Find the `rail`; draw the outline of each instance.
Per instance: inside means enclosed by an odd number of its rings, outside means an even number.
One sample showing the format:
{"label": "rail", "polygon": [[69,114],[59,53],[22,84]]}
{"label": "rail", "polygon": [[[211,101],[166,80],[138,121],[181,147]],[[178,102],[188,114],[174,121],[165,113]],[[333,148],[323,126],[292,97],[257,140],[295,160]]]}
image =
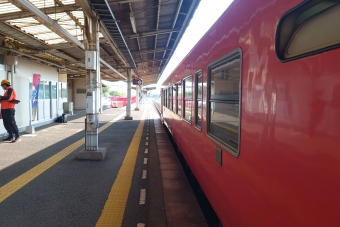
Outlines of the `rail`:
{"label": "rail", "polygon": [[159,101],[157,100],[152,100],[153,103],[159,115],[161,115],[161,106]]}

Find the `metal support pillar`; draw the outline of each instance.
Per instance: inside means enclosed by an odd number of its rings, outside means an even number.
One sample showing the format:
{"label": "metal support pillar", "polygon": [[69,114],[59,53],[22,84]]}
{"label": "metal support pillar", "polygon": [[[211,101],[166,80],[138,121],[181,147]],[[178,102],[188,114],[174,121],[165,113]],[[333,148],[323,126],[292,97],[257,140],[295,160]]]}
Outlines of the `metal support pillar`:
{"label": "metal support pillar", "polygon": [[138,85],[136,85],[136,106],[135,110],[138,111],[139,111],[139,92],[140,86]]}
{"label": "metal support pillar", "polygon": [[127,98],[126,113],[125,120],[131,120],[134,118],[130,116],[131,114],[131,84],[132,80],[131,69],[129,68],[127,68],[128,79],[127,82]]}
{"label": "metal support pillar", "polygon": [[99,36],[99,24],[97,18],[93,17],[85,17],[85,34],[87,42],[85,46],[86,54],[86,60],[85,64],[86,68],[86,102],[87,106],[86,108],[85,131],[85,149],[78,154],[78,159],[95,160],[104,160],[105,156],[106,150],[105,148],[98,148],[98,139],[99,117],[98,112],[100,103],[99,102],[99,97],[101,96],[100,89],[100,69]]}

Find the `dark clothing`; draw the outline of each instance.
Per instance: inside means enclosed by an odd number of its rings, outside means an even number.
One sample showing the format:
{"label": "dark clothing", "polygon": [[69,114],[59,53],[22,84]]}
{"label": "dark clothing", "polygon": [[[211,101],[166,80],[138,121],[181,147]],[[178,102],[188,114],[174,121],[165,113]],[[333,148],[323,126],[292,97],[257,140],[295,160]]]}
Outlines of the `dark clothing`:
{"label": "dark clothing", "polygon": [[3,119],[3,124],[9,135],[9,138],[13,138],[14,135],[16,137],[14,138],[19,138],[19,132],[15,119],[15,103],[11,102],[14,99],[16,99],[16,93],[11,86],[7,86],[5,90],[4,96],[0,96],[1,110],[2,117]]}
{"label": "dark clothing", "polygon": [[13,134],[14,135],[17,137],[19,137],[19,132],[18,128],[16,124],[15,117],[15,109],[2,109],[1,112],[3,120],[3,122],[4,126],[8,133],[10,138],[13,138]]}

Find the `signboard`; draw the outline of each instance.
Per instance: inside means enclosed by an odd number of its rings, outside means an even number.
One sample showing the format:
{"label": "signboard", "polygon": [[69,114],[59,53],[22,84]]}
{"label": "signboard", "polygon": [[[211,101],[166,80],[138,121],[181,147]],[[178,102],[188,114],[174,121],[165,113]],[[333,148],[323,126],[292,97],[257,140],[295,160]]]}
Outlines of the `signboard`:
{"label": "signboard", "polygon": [[37,111],[38,105],[39,86],[40,84],[40,74],[35,73],[33,74],[32,87],[32,98],[31,96],[32,104],[32,120],[34,121],[36,118]]}
{"label": "signboard", "polygon": [[133,78],[133,85],[141,85],[142,83],[142,79],[140,78]]}

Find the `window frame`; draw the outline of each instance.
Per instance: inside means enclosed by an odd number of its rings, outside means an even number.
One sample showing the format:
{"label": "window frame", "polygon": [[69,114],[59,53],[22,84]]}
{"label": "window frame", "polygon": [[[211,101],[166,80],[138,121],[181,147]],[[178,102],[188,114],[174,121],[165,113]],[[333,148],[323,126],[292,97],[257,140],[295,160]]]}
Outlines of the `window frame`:
{"label": "window frame", "polygon": [[[202,127],[203,109],[203,71],[204,70],[200,69],[195,72],[195,108],[194,112],[195,118],[195,127],[198,131],[202,131]],[[201,101],[201,124],[199,127],[198,122],[198,102]],[[199,98],[198,91],[198,77],[199,73],[201,76],[201,85],[202,91]]]}
{"label": "window frame", "polygon": [[172,100],[172,112],[176,113],[177,111],[176,106],[177,108],[177,93],[176,84],[174,84],[171,86],[172,92],[172,98],[171,96]]}
{"label": "window frame", "polygon": [[[305,0],[301,3],[296,6],[285,13],[282,16],[279,21],[276,29],[275,44],[275,50],[276,56],[279,61],[283,63],[315,55],[324,52],[335,49],[340,48],[340,44],[337,44],[312,51],[288,58],[284,58],[283,55],[284,51],[286,48],[288,44],[290,39],[289,38],[286,40],[287,44],[282,44],[284,48],[280,46],[283,41],[282,37],[281,39],[282,27],[284,23],[289,16],[294,17],[294,13],[298,14],[298,15],[294,21],[294,24],[299,17],[299,16],[305,12],[318,4],[320,4],[321,3],[315,0]],[[291,31],[290,37],[295,34],[293,33],[297,30],[296,29]],[[314,15],[316,15],[323,11],[321,11],[316,14]],[[314,1],[317,3],[313,5]],[[304,10],[303,10],[304,8],[308,8]],[[308,6],[312,5],[311,7]],[[283,52],[282,49],[283,48]]]}
{"label": "window frame", "polygon": [[[180,110],[178,109],[180,102],[178,94],[179,90],[180,89],[181,89],[181,98],[182,96],[182,81],[180,81],[175,84],[176,86],[176,114],[181,117],[182,117],[182,105]],[[180,84],[180,88],[179,87]]]}
{"label": "window frame", "polygon": [[163,90],[163,98],[162,96],[163,100],[163,107],[166,107],[167,105],[167,95],[166,91],[168,90],[164,89]]}
{"label": "window frame", "polygon": [[[186,88],[186,83],[189,78],[191,79],[191,92],[192,90],[192,86],[193,88],[192,83],[193,83],[192,79],[192,75],[191,74],[189,75],[183,79],[183,83],[182,86],[183,88],[182,93],[184,97],[183,98],[182,104],[183,114],[183,120],[189,124],[191,125],[192,119],[192,106],[191,104],[190,111],[191,109],[190,114],[190,119],[187,119],[186,116],[185,105],[185,101],[187,100],[185,95],[186,91],[185,86]],[[191,99],[190,99],[192,103],[192,91],[191,93]]]}
{"label": "window frame", "polygon": [[172,110],[172,87],[170,86],[166,89],[168,90],[167,94],[168,92],[167,100],[168,98],[168,104],[167,108],[170,110]]}
{"label": "window frame", "polygon": [[[237,47],[239,48],[234,49],[218,59],[210,63],[209,63],[208,67],[207,76],[207,89],[206,112],[206,136],[211,140],[221,147],[236,158],[238,157],[240,153],[241,143],[241,125],[242,93],[242,63],[243,57],[241,48]],[[238,144],[238,149],[236,149],[227,143],[223,141],[214,135],[210,133],[210,127],[211,115],[210,117],[211,111],[211,103],[212,99],[210,98],[211,96],[211,69],[215,66],[222,63],[222,62],[226,61],[226,62],[234,57],[238,52],[239,55],[241,60],[240,63],[240,71],[239,94],[239,107],[238,111],[239,117],[239,121]]]}

